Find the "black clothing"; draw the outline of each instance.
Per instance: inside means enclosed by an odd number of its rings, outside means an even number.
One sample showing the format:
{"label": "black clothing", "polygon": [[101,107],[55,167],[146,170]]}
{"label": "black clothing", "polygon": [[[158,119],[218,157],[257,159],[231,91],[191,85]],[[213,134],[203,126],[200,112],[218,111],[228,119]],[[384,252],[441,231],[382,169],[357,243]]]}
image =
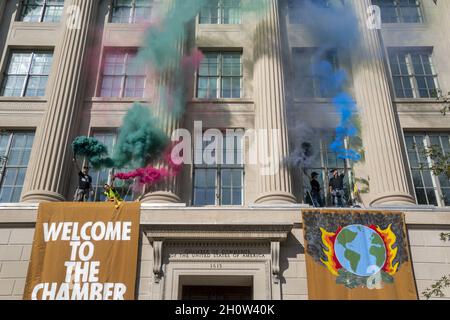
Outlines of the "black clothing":
{"label": "black clothing", "polygon": [[318,181],[314,179],[313,178],[310,182],[311,187],[311,191],[312,193],[316,193],[316,194],[320,193],[320,185]]}
{"label": "black clothing", "polygon": [[79,183],[78,188],[83,190],[87,190],[91,189],[92,179],[92,177],[87,174],[84,174],[84,173],[80,171],[78,175],[79,175]]}
{"label": "black clothing", "polygon": [[332,190],[343,190],[344,188],[344,180],[345,174],[342,174],[336,177],[333,176],[330,180],[329,182],[329,186],[330,186]]}

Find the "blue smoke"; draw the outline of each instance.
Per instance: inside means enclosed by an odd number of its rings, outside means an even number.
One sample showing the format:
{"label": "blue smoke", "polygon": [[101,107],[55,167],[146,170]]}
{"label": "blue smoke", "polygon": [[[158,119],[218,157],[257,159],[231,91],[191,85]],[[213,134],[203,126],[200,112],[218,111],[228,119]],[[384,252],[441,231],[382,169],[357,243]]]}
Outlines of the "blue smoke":
{"label": "blue smoke", "polygon": [[337,157],[344,160],[349,159],[355,161],[359,161],[362,157],[357,151],[346,148],[345,141],[346,138],[356,137],[358,135],[358,131],[353,122],[353,117],[357,112],[357,105],[351,95],[345,92],[345,84],[347,80],[347,73],[343,70],[334,71],[333,67],[330,62],[322,60],[313,65],[313,74],[319,78],[321,95],[325,97],[331,97],[336,110],[340,116],[340,121],[335,133],[335,138],[333,142],[330,146],[331,150],[337,153]]}
{"label": "blue smoke", "polygon": [[333,98],[333,103],[338,111],[341,115],[340,123],[336,130],[336,134],[335,139],[330,146],[331,150],[337,153],[337,157],[341,159],[349,159],[355,161],[359,161],[361,158],[361,156],[357,151],[346,148],[344,141],[348,137],[355,137],[358,135],[358,131],[353,124],[352,118],[355,113],[357,109],[356,104],[353,99],[348,93],[342,92]]}
{"label": "blue smoke", "polygon": [[349,150],[345,148],[345,139],[357,136],[358,131],[353,122],[353,118],[358,112],[356,104],[350,94],[346,92],[346,84],[348,77],[346,71],[342,70],[336,70],[328,60],[325,60],[326,52],[333,50],[337,50],[346,55],[350,54],[352,49],[360,40],[357,16],[351,7],[345,1],[339,0],[334,0],[328,1],[330,5],[326,7],[322,5],[325,1],[308,0],[304,0],[303,5],[299,7],[299,12],[301,20],[301,24],[317,45],[318,51],[315,57],[316,63],[313,64],[312,71],[313,75],[319,79],[321,97],[331,98],[336,110],[340,116],[340,121],[338,126],[335,131],[336,134],[334,142],[329,146],[332,151],[336,152],[339,159],[349,159],[355,161],[361,160],[361,156],[356,150]]}

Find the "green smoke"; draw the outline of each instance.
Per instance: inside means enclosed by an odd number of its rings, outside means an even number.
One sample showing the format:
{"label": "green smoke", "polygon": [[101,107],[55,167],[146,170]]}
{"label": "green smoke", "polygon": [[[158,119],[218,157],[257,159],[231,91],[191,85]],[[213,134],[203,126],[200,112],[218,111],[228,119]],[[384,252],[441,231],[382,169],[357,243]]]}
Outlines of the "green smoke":
{"label": "green smoke", "polygon": [[[139,57],[161,72],[179,65],[180,59],[178,47],[181,39],[186,39],[186,33],[187,31],[186,24],[192,21],[200,12],[202,8],[208,4],[208,0],[172,0],[173,2],[166,15],[162,20],[159,26],[153,26],[148,29],[144,38],[144,44],[139,53]],[[241,14],[252,13],[259,14],[263,12],[267,4],[267,0],[241,0]]]}
{"label": "green smoke", "polygon": [[72,148],[75,156],[79,156],[86,157],[89,162],[95,169],[99,169],[105,167],[113,167],[114,163],[112,159],[108,157],[108,151],[106,146],[96,139],[92,137],[80,136],[75,139],[72,143]]}
{"label": "green smoke", "polygon": [[120,129],[117,144],[115,148],[113,159],[116,167],[129,167],[133,169],[144,167],[152,160],[157,159],[170,141],[164,132],[159,126],[159,120],[154,117],[149,107],[135,103],[125,116],[122,127]]}
{"label": "green smoke", "polygon": [[180,59],[178,46],[181,45],[180,40],[184,38],[186,31],[186,23],[194,19],[200,10],[207,2],[207,0],[174,0],[167,14],[162,21],[160,26],[152,26],[147,31],[144,40],[144,46],[139,53],[139,57],[160,71],[164,71],[173,67],[179,65]]}

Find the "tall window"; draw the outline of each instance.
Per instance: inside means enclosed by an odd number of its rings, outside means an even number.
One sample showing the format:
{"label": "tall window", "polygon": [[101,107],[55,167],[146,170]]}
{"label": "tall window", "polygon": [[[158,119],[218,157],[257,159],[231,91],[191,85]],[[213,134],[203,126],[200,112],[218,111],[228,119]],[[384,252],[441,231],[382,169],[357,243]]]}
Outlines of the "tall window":
{"label": "tall window", "polygon": [[15,96],[19,97],[30,96],[45,96],[46,86],[51,67],[53,57],[53,53],[49,52],[41,52],[37,51],[29,52],[12,52],[4,78],[1,93],[2,96]]}
{"label": "tall window", "polygon": [[0,203],[12,203],[19,202],[21,197],[22,189],[33,143],[34,137],[34,133],[22,132],[15,132],[13,133],[0,133]]}
{"label": "tall window", "polygon": [[419,0],[372,0],[372,4],[380,6],[381,12],[382,23],[419,23],[423,22],[422,14]]}
{"label": "tall window", "polygon": [[330,50],[322,54],[318,54],[316,48],[296,48],[293,52],[294,75],[295,75],[294,87],[297,98],[330,98],[335,94],[334,89],[327,80],[332,72],[336,72],[338,67],[337,54],[335,50]]}
{"label": "tall window", "polygon": [[[244,177],[243,150],[243,134],[236,130],[234,134],[224,135],[223,144],[223,151],[221,155],[216,154],[216,161],[212,164],[195,165],[194,170],[194,179],[193,206],[220,205],[243,205],[243,181]],[[213,140],[209,142],[204,142],[203,149],[197,151],[202,152]]]}
{"label": "tall window", "polygon": [[[345,162],[337,157],[337,153],[331,150],[330,146],[334,139],[333,134],[323,135],[312,142],[314,153],[314,157],[311,163],[312,163],[310,167],[304,168],[310,177],[312,172],[317,172],[319,175],[318,180],[322,189],[321,192],[321,196],[324,201],[324,205],[332,205],[331,200],[331,196],[329,193],[329,181],[332,176],[330,171],[334,169],[338,169],[340,173],[343,173],[345,168]],[[348,174],[344,180],[344,189],[346,202],[351,203],[351,175],[351,162],[348,167]],[[304,192],[304,198],[308,204],[311,200],[308,194],[310,190],[310,185],[309,178],[305,176],[301,171],[300,173],[302,177],[303,184],[302,188]]]}
{"label": "tall window", "polygon": [[206,5],[202,8],[200,13],[199,20],[200,24],[241,24],[241,0],[208,0]]}
{"label": "tall window", "polygon": [[64,0],[25,0],[23,4],[20,21],[29,22],[59,22],[61,18],[63,12],[64,4]]}
{"label": "tall window", "polygon": [[[112,169],[103,169],[99,170],[91,170],[90,174],[92,177],[92,183],[94,191],[94,197],[93,201],[105,201],[105,197],[103,187],[105,183],[110,183],[110,176],[114,173]],[[112,155],[114,151],[114,149],[117,139],[117,134],[112,132],[98,132],[91,135],[102,143],[108,148],[108,152]],[[133,190],[131,186],[132,181],[116,180],[114,184],[117,190],[124,200],[128,201],[132,201],[135,196]],[[129,171],[126,167],[125,169],[116,169],[115,172]]]}
{"label": "tall window", "polygon": [[135,51],[120,50],[120,51],[107,52],[104,59],[102,83],[100,97],[125,97],[142,98],[144,94],[146,78],[144,68],[143,68],[137,64],[136,55]]}
{"label": "tall window", "polygon": [[[305,0],[288,0],[288,9],[289,23],[293,24],[297,24],[301,23],[301,16],[304,5],[305,7]],[[317,7],[324,8],[326,8],[330,6],[330,0],[316,0],[310,1],[310,0],[306,0],[311,2],[312,3]]]}
{"label": "tall window", "polygon": [[415,189],[416,196],[418,204],[424,205],[445,206],[450,206],[450,182],[447,176],[443,174],[436,176],[433,171],[433,160],[428,156],[427,149],[431,148],[435,148],[441,152],[444,157],[450,155],[450,133],[433,133],[406,133],[405,136],[407,151]]}
{"label": "tall window", "polygon": [[112,9],[111,20],[112,23],[137,23],[149,20],[151,16],[152,10],[152,6],[153,0],[114,0]]}
{"label": "tall window", "polygon": [[207,52],[199,67],[197,86],[197,98],[204,99],[227,98],[241,98],[243,76],[242,65],[242,53],[230,52]]}
{"label": "tall window", "polygon": [[437,75],[432,60],[432,55],[430,50],[419,49],[417,50],[400,50],[394,49],[389,51],[389,58],[396,98],[436,98],[439,89]]}

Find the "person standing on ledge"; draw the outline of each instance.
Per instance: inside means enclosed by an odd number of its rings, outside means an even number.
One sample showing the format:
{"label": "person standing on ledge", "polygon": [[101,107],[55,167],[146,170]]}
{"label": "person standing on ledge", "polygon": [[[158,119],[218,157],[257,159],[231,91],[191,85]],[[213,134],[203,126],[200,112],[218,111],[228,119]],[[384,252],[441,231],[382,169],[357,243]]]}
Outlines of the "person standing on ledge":
{"label": "person standing on ledge", "polygon": [[322,207],[322,200],[320,195],[320,191],[321,189],[319,181],[318,182],[317,177],[320,175],[316,172],[312,172],[310,181],[311,191],[311,196],[314,207]]}
{"label": "person standing on ledge", "polygon": [[85,165],[81,171],[76,161],[76,159],[73,159],[76,166],[79,171],[78,176],[79,176],[78,187],[75,193],[74,200],[76,202],[87,202],[91,193],[93,194],[92,182],[92,178],[89,174],[89,167]]}
{"label": "person standing on ledge", "polygon": [[346,203],[344,196],[344,179],[347,174],[347,166],[345,165],[344,173],[340,174],[339,173],[338,169],[335,169],[331,170],[332,176],[332,177],[329,181],[329,190],[332,197],[332,205],[336,207],[344,207]]}
{"label": "person standing on ledge", "polygon": [[309,178],[310,184],[310,190],[306,190],[307,195],[306,196],[310,198],[312,204],[315,208],[319,207],[323,207],[323,203],[320,194],[321,187],[319,182],[316,178],[320,175],[316,172],[312,172],[311,176],[307,173],[306,169],[302,169],[305,176]]}

